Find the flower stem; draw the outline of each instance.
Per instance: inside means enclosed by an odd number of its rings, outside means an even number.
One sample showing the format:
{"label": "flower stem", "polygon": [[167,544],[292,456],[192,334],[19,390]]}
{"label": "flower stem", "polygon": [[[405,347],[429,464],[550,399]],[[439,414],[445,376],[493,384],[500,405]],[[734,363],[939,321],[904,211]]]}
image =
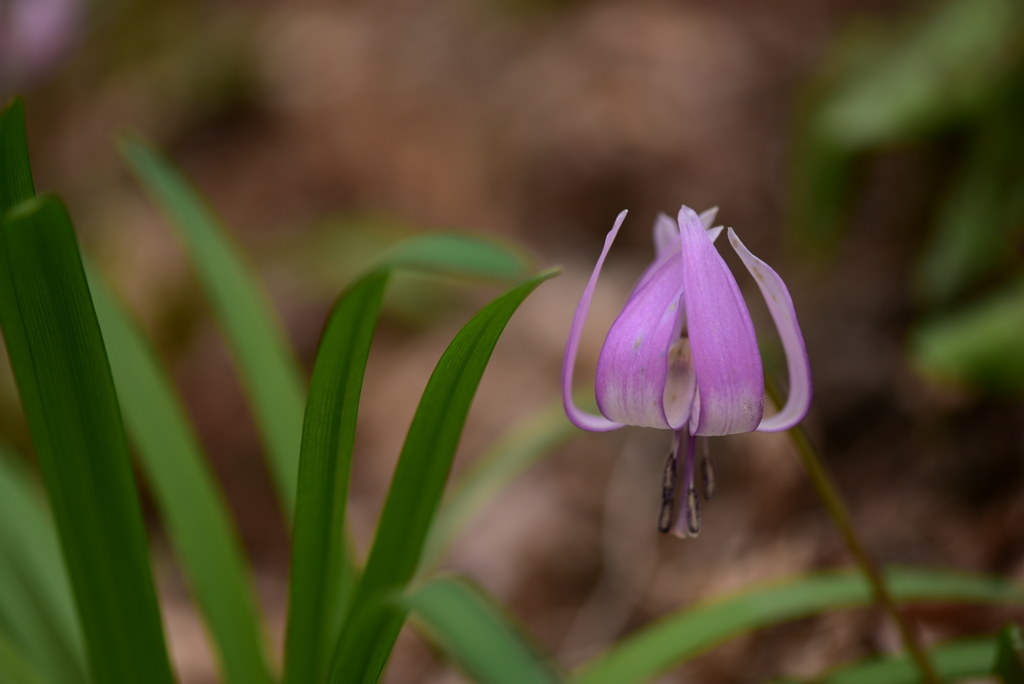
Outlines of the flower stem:
{"label": "flower stem", "polygon": [[[877,564],[867,551],[855,531],[848,508],[826,468],[822,459],[802,426],[798,424],[788,431],[791,440],[812,483],[833,521],[840,531],[848,548],[873,589],[876,601],[890,616],[897,626],[905,646],[927,684],[941,684],[940,680],[921,646],[915,632],[898,607]],[[772,378],[766,374],[765,383],[766,394],[776,406],[782,406],[781,395]]]}

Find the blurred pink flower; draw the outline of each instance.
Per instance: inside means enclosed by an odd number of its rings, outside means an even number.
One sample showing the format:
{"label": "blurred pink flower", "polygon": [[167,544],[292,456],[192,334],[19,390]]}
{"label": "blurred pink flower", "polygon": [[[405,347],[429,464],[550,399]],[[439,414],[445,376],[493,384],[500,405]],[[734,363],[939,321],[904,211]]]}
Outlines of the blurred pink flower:
{"label": "blurred pink flower", "polygon": [[81,0],[13,0],[5,2],[0,7],[0,75],[4,88],[15,88],[40,77],[54,66],[72,44],[80,29],[82,6]]}
{"label": "blurred pink flower", "polygon": [[[687,536],[699,531],[699,503],[693,486],[695,437],[755,431],[783,431],[802,421],[810,405],[812,390],[809,360],[790,294],[776,271],[748,251],[730,227],[728,231],[730,243],[757,282],[780,334],[789,370],[790,395],[779,413],[764,418],[764,375],[752,321],[736,281],[713,244],[723,227],[711,227],[718,208],[698,214],[684,205],[676,222],[662,213],[654,225],[655,260],[642,275],[607,336],[599,357],[595,387],[600,416],[581,411],[572,400],[573,369],[583,328],[602,266],[627,212],[618,215],[575,313],[565,352],[563,371],[563,397],[567,416],[577,427],[592,431],[606,431],[632,425],[674,430],[673,448],[666,465],[660,529]],[[684,465],[680,511],[672,528],[678,463],[681,449]],[[711,462],[706,459],[702,465],[708,499],[714,492]]]}

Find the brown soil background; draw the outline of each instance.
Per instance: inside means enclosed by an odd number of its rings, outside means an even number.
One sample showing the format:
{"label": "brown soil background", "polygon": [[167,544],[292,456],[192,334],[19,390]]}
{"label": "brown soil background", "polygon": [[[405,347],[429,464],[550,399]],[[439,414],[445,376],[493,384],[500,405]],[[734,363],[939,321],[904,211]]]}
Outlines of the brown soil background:
{"label": "brown soil background", "polygon": [[[591,379],[603,336],[651,253],[650,228],[657,211],[710,207],[788,281],[815,371],[815,401],[806,425],[828,459],[866,541],[881,561],[993,573],[1024,581],[1024,405],[934,385],[917,375],[904,350],[905,335],[916,314],[908,277],[928,226],[927,208],[944,184],[933,151],[900,149],[873,160],[844,238],[832,256],[807,254],[786,230],[790,142],[802,94],[840,30],[863,17],[892,22],[916,9],[912,2],[723,0],[716,3],[658,0],[574,2],[545,7],[484,0],[266,1],[258,2],[97,2],[91,9],[88,34],[51,79],[26,89],[30,140],[39,187],[65,196],[88,250],[100,260],[164,353],[221,481],[250,557],[275,643],[280,643],[286,599],[287,540],[246,403],[225,348],[174,236],[130,178],[111,141],[127,128],[152,139],[192,176],[256,265],[307,371],[322,323],[346,271],[339,265],[326,280],[310,276],[321,236],[339,223],[370,215],[415,230],[458,228],[515,241],[564,273],[538,290],[513,318],[483,379],[459,452],[457,474],[514,424],[559,400],[561,354],[572,314],[606,232],[621,208],[631,212],[599,286],[577,367],[578,384]],[[720,495],[705,507],[701,537],[684,542],[657,535],[659,472],[670,437],[655,430],[582,435],[537,465],[496,498],[464,534],[444,565],[487,588],[567,666],[578,664],[624,634],[703,598],[807,571],[850,564],[841,539],[824,514],[784,436],[753,433],[714,440]],[[458,328],[495,290],[443,290],[424,318],[394,305],[376,337],[363,394],[350,511],[355,534],[365,550],[408,424],[432,366]],[[659,682],[760,682],[781,675],[809,677],[848,659],[899,649],[897,633],[877,609],[864,609],[801,620],[743,637],[696,659]],[[174,657],[183,683],[212,683],[217,677],[202,628],[150,508],[159,579]],[[937,605],[912,611],[927,642],[997,629],[1021,610]],[[388,684],[464,681],[408,627],[384,676]],[[758,331],[770,331],[770,318],[736,259],[727,255],[750,302]]]}

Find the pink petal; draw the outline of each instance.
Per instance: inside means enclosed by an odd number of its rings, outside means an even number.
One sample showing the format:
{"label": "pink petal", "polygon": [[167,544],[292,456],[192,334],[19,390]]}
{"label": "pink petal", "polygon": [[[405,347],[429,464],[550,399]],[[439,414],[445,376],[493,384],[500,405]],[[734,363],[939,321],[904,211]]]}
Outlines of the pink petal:
{"label": "pink petal", "polygon": [[603,250],[582,296],[574,317],[567,342],[564,358],[562,376],[563,402],[567,416],[572,423],[581,429],[598,432],[614,430],[623,426],[604,417],[587,413],[578,408],[573,401],[572,390],[573,370],[584,325],[603,263],[628,212],[622,211],[618,216],[612,229],[607,236]]}
{"label": "pink petal", "polygon": [[[678,361],[673,364],[673,381],[668,388],[670,357],[669,350],[679,338],[683,322],[680,300],[683,284],[680,263],[678,257],[665,260],[640,288],[633,293],[609,331],[598,361],[595,389],[598,405],[602,413],[611,419],[626,424],[669,429],[673,423],[685,423],[689,416],[692,387],[687,395],[685,376],[688,367],[689,349],[673,356]],[[665,406],[666,394],[671,404]]]}
{"label": "pink petal", "polygon": [[720,435],[752,431],[758,426],[763,413],[764,383],[762,365],[751,319],[736,282],[714,245],[696,213],[684,206],[679,213],[682,247],[684,298],[687,332],[691,344],[698,396],[691,419],[691,435]]}
{"label": "pink petal", "polygon": [[679,230],[677,224],[670,217],[663,213],[659,213],[656,219],[653,231],[656,250],[656,261],[661,259],[667,255],[676,252],[680,249],[680,243]]}
{"label": "pink petal", "polygon": [[711,230],[718,212],[719,208],[716,206],[702,212],[699,216],[699,218],[705,230]]}
{"label": "pink petal", "polygon": [[772,268],[749,251],[730,227],[729,232],[730,243],[755,279],[764,297],[777,328],[785,351],[789,375],[790,392],[785,404],[779,412],[763,419],[756,430],[770,432],[786,430],[800,422],[805,416],[809,408],[812,396],[812,385],[809,359],[791,297],[782,279]]}

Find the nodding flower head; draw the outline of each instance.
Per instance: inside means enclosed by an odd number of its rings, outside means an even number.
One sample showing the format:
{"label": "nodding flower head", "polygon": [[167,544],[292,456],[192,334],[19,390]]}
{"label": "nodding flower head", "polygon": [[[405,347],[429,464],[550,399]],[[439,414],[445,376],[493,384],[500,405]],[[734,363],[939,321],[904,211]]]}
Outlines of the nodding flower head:
{"label": "nodding flower head", "polygon": [[[576,311],[565,350],[562,381],[565,410],[572,424],[589,431],[607,431],[630,425],[671,429],[676,433],[666,466],[659,529],[690,537],[699,531],[700,504],[693,487],[695,436],[712,436],[754,431],[777,432],[794,426],[807,414],[812,394],[809,360],[789,292],[777,272],[748,251],[730,227],[728,240],[760,288],[780,335],[788,365],[790,394],[780,412],[764,417],[764,379],[761,359],[750,315],[735,279],[713,244],[724,228],[712,227],[717,207],[699,215],[683,205],[676,222],[662,213],[654,224],[655,259],[643,273],[609,331],[598,360],[595,389],[600,415],[589,414],[576,407],[572,397],[573,368],[586,318],[603,263],[627,213],[619,213]],[[708,499],[714,490],[713,467],[706,456],[701,467]],[[682,482],[676,475],[682,451]],[[675,515],[673,503],[680,498],[679,513]]]}

